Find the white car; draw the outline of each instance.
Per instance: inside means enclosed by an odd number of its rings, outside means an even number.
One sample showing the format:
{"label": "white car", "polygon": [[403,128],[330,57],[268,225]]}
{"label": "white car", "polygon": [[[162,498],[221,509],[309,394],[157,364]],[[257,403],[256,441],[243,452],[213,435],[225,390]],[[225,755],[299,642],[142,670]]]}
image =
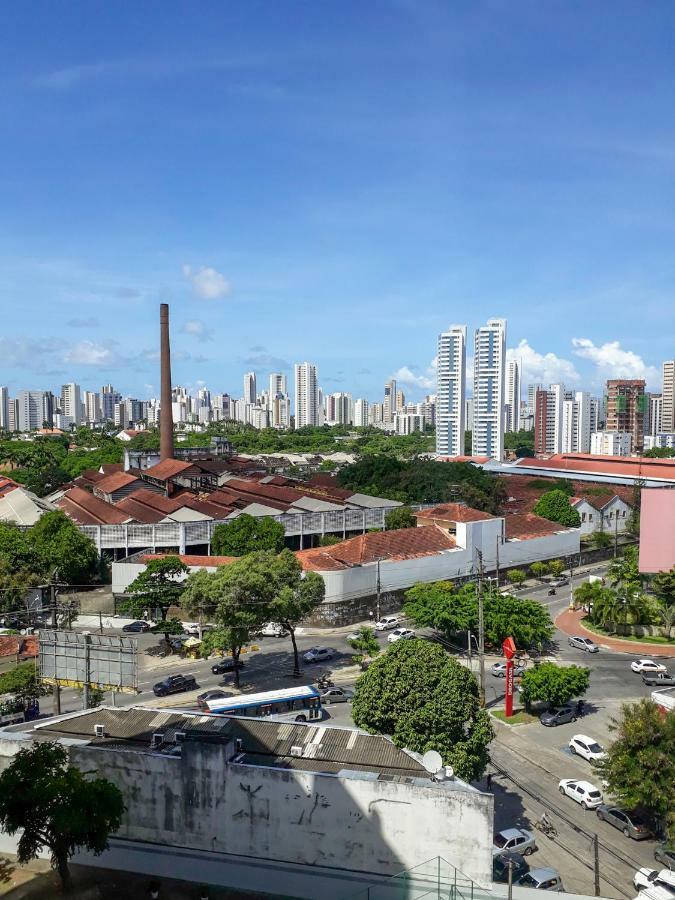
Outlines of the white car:
{"label": "white car", "polygon": [[664,888],[670,892],[671,896],[675,897],[675,872],[668,869],[664,869],[659,871],[646,867],[642,867],[636,872],[633,881],[635,889],[639,891],[655,887]]}
{"label": "white car", "polygon": [[400,615],[383,616],[375,625],[375,629],[378,631],[390,630],[396,628],[400,625],[401,619]]}
{"label": "white car", "polygon": [[411,639],[416,637],[415,631],[407,628],[396,628],[387,638],[388,643],[393,643],[401,639]]}
{"label": "white car", "polygon": [[264,624],[260,631],[260,634],[265,637],[284,637],[287,633],[283,626],[279,623],[269,622]]}
{"label": "white car", "polygon": [[631,670],[635,673],[648,673],[663,672],[667,671],[666,666],[658,663],[650,659],[640,659],[632,661],[631,665]]}
{"label": "white car", "polygon": [[569,740],[569,747],[571,752],[585,759],[590,762],[597,762],[606,758],[606,752],[594,739],[583,734],[576,734]]}
{"label": "white car", "polygon": [[560,793],[573,799],[581,805],[585,809],[594,809],[602,804],[602,794],[599,789],[589,782],[583,780],[573,779],[564,779],[559,782],[559,789]]}
{"label": "white car", "polygon": [[329,660],[333,658],[334,652],[332,649],[323,647],[315,647],[311,648],[303,654],[303,661],[307,664],[316,663]]}

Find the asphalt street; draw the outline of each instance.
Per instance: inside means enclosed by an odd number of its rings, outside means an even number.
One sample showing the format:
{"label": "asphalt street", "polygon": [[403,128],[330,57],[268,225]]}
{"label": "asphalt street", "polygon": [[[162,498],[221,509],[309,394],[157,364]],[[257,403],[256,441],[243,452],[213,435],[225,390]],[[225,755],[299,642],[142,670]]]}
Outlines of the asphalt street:
{"label": "asphalt street", "polygon": [[[559,836],[554,841],[538,834],[538,850],[529,860],[531,867],[551,865],[561,873],[566,889],[592,895],[594,885],[592,835],[598,833],[602,896],[634,898],[633,873],[641,866],[654,866],[654,841],[635,842],[558,792],[559,779],[577,777],[599,782],[589,764],[569,753],[568,744],[571,735],[584,732],[606,746],[611,740],[609,728],[612,717],[619,714],[622,703],[650,695],[651,691],[630,669],[631,655],[602,650],[594,655],[569,647],[567,636],[557,631],[552,654],[561,662],[588,666],[592,673],[584,717],[575,723],[547,729],[538,722],[514,727],[495,722],[496,737],[490,748],[495,800],[495,830],[511,827],[531,828],[545,808],[558,828]],[[319,635],[300,629],[296,639],[301,654],[312,646],[327,646],[336,652],[329,664],[301,665],[301,678],[294,679],[291,638],[263,638],[242,657],[241,691],[251,692],[313,681],[322,669],[331,668],[336,683],[352,686],[359,674],[351,659],[353,652],[345,639],[351,628]],[[157,635],[142,635],[138,637],[139,659],[139,694],[116,694],[117,706],[148,704],[174,708],[195,709],[195,694],[212,687],[233,688],[232,675],[216,676],[211,673],[212,661],[187,661],[175,657],[159,658]],[[553,618],[568,606],[571,590],[583,580],[578,576],[573,584],[558,588],[555,596],[549,596],[547,586],[529,587],[519,592],[520,596],[531,597],[548,607]],[[153,695],[152,685],[166,676],[178,672],[195,674],[199,690],[158,699]],[[486,696],[488,708],[502,706],[505,681],[490,675],[489,666],[498,657],[487,657]],[[338,725],[352,725],[350,704],[327,707],[327,718]],[[62,712],[82,708],[82,695],[73,690],[62,690]],[[381,645],[386,647],[386,633],[377,635]],[[433,638],[430,631],[422,629],[417,634]],[[49,698],[45,698],[42,709],[49,712]],[[474,656],[472,669],[477,673],[477,661]],[[465,654],[458,657],[468,665]],[[604,567],[593,570],[601,575]]]}

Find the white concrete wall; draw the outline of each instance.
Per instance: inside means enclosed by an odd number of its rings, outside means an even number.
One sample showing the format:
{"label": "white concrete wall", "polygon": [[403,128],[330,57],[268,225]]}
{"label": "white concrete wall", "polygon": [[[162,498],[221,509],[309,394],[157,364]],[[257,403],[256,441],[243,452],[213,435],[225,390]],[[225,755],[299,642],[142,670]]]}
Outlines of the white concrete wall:
{"label": "white concrete wall", "polygon": [[479,884],[488,885],[491,879],[493,797],[464,786],[455,790],[449,784],[390,782],[380,781],[371,773],[351,773],[349,778],[229,763],[232,746],[188,742],[182,745],[182,757],[80,746],[71,748],[73,761],[82,769],[93,769],[121,787],[128,808],[118,838],[240,855],[252,858],[391,875],[440,855]]}

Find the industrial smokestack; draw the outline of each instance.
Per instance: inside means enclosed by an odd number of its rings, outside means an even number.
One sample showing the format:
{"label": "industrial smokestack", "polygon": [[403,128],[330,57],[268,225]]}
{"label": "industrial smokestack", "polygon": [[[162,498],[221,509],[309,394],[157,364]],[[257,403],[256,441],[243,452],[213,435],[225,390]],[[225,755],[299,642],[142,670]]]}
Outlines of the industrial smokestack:
{"label": "industrial smokestack", "polygon": [[169,305],[164,303],[160,305],[160,373],[161,383],[160,406],[160,460],[171,459],[173,455],[173,435],[172,392],[169,327]]}

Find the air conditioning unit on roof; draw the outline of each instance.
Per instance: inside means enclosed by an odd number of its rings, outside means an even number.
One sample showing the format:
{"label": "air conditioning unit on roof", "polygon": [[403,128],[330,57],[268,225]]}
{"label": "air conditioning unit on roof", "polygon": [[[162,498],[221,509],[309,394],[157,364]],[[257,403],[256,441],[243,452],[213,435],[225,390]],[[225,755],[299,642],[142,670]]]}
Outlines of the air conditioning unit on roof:
{"label": "air conditioning unit on roof", "polygon": [[299,745],[293,745],[290,749],[290,755],[294,757],[302,757],[303,753],[303,748]]}

